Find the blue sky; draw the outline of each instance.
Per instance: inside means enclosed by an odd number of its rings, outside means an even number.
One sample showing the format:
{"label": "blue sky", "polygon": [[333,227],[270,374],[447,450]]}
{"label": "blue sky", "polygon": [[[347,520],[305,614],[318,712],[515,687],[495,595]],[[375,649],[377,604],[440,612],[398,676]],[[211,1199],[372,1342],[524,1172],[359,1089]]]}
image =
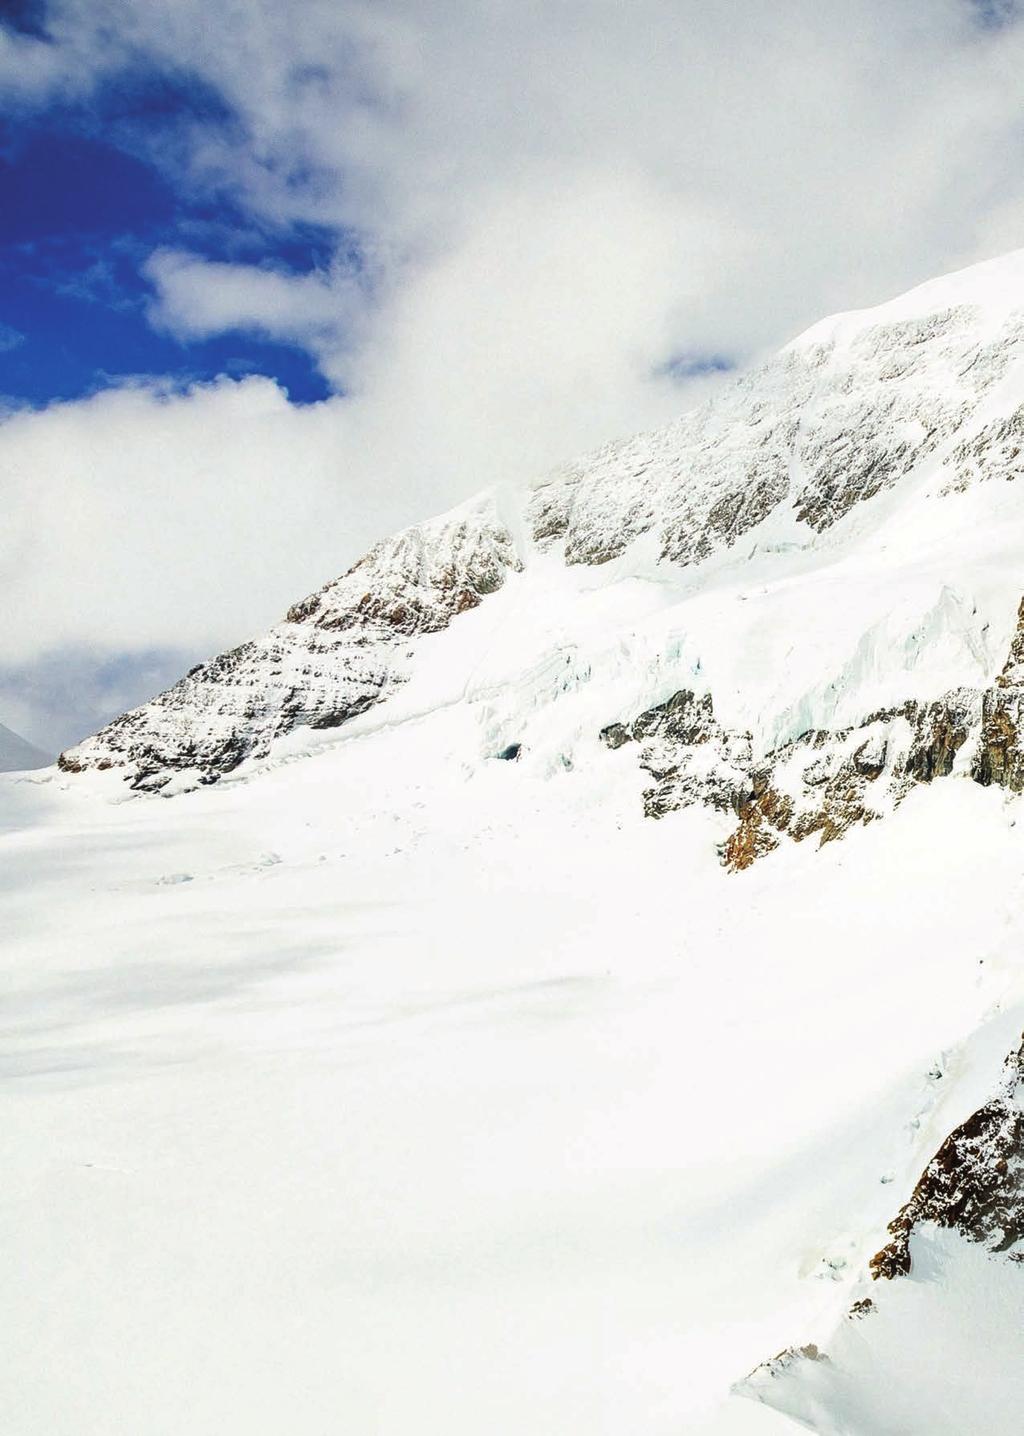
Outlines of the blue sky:
{"label": "blue sky", "polygon": [[40,114],[9,115],[0,124],[0,391],[9,402],[39,405],[92,393],[123,376],[156,375],[181,383],[254,373],[274,377],[297,403],[323,399],[331,389],[304,348],[274,342],[242,328],[203,339],[172,335],[150,320],[154,293],[140,266],[152,250],[187,239],[190,252],[212,258],[227,258],[295,273],[315,271],[329,261],[337,236],[310,224],[275,230],[256,225],[215,192],[201,198],[181,193],[144,155],[150,137],[165,137],[199,112],[205,122],[230,120],[221,107],[193,88],[149,76],[113,83],[78,110],[55,107]]}

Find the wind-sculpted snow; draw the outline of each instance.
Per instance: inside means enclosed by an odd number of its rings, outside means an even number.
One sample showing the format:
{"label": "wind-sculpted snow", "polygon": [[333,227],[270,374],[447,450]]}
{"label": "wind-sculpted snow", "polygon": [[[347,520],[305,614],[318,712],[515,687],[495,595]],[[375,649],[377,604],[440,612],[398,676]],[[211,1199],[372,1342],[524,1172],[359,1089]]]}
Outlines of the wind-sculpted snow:
{"label": "wind-sculpted snow", "polygon": [[[571,709],[604,674],[563,660],[537,675],[538,694],[575,682],[524,726],[520,760],[494,761],[517,729],[493,730],[499,699],[482,669],[468,698],[401,723],[376,710],[308,757],[167,801],[112,801],[114,782],[53,772],[0,779],[0,965],[6,997],[0,1108],[9,1242],[0,1244],[0,1323],[6,1343],[5,1398],[19,1436],[323,1435],[338,1428],[387,1436],[598,1432],[618,1436],[785,1436],[785,1417],[728,1395],[735,1379],[790,1342],[825,1353],[813,1373],[846,1369],[831,1317],[870,1293],[879,1309],[849,1329],[873,1347],[855,1371],[864,1392],[903,1329],[892,1299],[953,1298],[956,1338],[932,1344],[960,1383],[970,1333],[1019,1345],[1021,1323],[993,1295],[993,1281],[1022,1279],[1024,1268],[940,1228],[986,1267],[966,1298],[928,1277],[930,1253],[917,1233],[909,1278],[852,1286],[943,1137],[991,1095],[991,1078],[964,1092],[960,1050],[1019,966],[1023,828],[990,788],[950,779],[910,797],[891,818],[818,851],[789,841],[737,880],[717,864],[713,841],[732,816],[695,807],[654,824],[642,816],[634,742],[577,746],[572,769],[560,764]],[[429,657],[451,642],[495,657],[491,606],[518,639],[527,625],[526,586],[517,578],[423,645]],[[849,1436],[948,1436],[917,1381],[921,1420],[835,1424]],[[976,1396],[1018,1415],[1011,1360]],[[675,704],[667,725],[709,732],[706,703]],[[618,587],[595,591],[594,629],[630,596]],[[413,677],[388,702],[395,714],[421,708]],[[993,1431],[984,1404],[954,1435]]]}

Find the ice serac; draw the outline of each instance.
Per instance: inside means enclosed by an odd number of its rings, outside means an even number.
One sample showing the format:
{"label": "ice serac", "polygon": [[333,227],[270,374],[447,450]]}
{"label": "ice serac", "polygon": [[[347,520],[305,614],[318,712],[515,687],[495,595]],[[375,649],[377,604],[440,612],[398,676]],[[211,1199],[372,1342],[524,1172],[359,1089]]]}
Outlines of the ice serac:
{"label": "ice serac", "polygon": [[235,769],[247,759],[266,757],[275,741],[301,725],[316,730],[336,727],[385,699],[405,678],[418,638],[439,631],[501,586],[507,574],[522,566],[511,536],[489,500],[478,500],[440,519],[404,531],[378,544],[343,576],[291,607],[283,622],[261,639],[250,641],[194,668],[173,687],[150,702],[121,715],[99,733],[60,755],[59,764],[66,772],[122,767],[136,789],[158,791],[181,773],[207,783]]}
{"label": "ice serac", "polygon": [[699,802],[733,815],[737,825],[720,847],[724,863],[738,871],[775,848],[784,836],[799,841],[814,835],[821,844],[843,836],[850,828],[887,815],[917,786],[957,772],[985,786],[994,784],[1019,793],[1024,786],[1024,690],[1021,685],[1024,644],[1024,603],[1022,599],[1010,653],[994,684],[986,689],[957,689],[928,702],[912,700],[870,715],[858,725],[841,729],[812,729],[756,759],[751,734],[726,730],[716,721],[710,696],[678,691],[669,701],[640,715],[631,725],[616,723],[602,730],[601,737],[613,749],[633,740],[640,744],[640,765],[655,782],[644,793],[645,811],[655,818]]}
{"label": "ice serac", "polygon": [[[826,842],[891,811],[916,787],[951,774],[1017,791],[1023,782],[1020,602],[1024,587],[1024,490],[1015,482],[1024,470],[1024,252],[938,280],[878,308],[827,320],[669,426],[605,448],[535,483],[472,503],[381,543],[347,574],[296,605],[272,632],[200,666],[167,693],[127,714],[60,758],[63,769],[121,768],[136,788],[173,792],[271,755],[278,740],[300,729],[336,728],[383,700],[401,722],[400,688],[418,695],[406,712],[424,712],[438,701],[463,704],[480,718],[481,742],[467,762],[509,749],[553,774],[587,763],[634,761],[646,811],[654,818],[697,803],[713,811],[725,864],[739,871],[787,840]],[[482,645],[466,642],[459,615],[483,605]]]}

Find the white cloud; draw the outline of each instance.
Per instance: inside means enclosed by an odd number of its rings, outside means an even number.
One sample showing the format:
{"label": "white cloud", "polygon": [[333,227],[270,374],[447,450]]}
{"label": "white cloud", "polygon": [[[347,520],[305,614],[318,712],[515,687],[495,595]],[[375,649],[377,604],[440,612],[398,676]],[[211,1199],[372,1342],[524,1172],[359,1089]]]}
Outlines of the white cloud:
{"label": "white cloud", "polygon": [[85,645],[120,651],[168,647],[209,650],[277,617],[296,594],[331,576],[354,534],[369,538],[344,482],[341,415],[335,406],[294,409],[274,383],[253,377],[170,395],[151,388],[126,388],[38,412],[17,412],[0,427],[7,521],[0,532],[0,567],[10,577],[0,611],[0,650],[6,663],[23,663],[42,651]]}
{"label": "white cloud", "polygon": [[302,4],[205,0],[54,0],[46,55],[26,41],[0,52],[0,93],[17,99],[78,95],[128,56],[197,76],[225,96],[237,124],[196,123],[183,147],[151,137],[151,153],[186,185],[224,188],[264,221],[318,220],[358,234],[368,272],[356,277],[344,256],[325,272],[302,276],[162,249],[149,260],[156,323],[193,338],[242,327],[306,347],[347,398],[299,412],[267,384],[226,385],[167,400],[141,390],[13,417],[0,430],[0,464],[16,475],[6,644],[167,644],[179,632],[212,647],[260,626],[290,599],[347,563],[379,530],[446,505],[492,479],[533,472],[617,433],[666,419],[684,402],[662,371],[673,354],[754,356],[830,310],[876,301],[918,280],[1024,241],[1024,166],[1018,157],[1024,27],[979,25],[979,7],[962,0],[795,0],[784,6],[687,0],[494,0],[448,0],[303,0]]}
{"label": "white cloud", "polygon": [[250,331],[274,340],[295,343],[309,350],[334,377],[341,373],[342,358],[352,346],[361,320],[361,297],[356,279],[348,274],[295,274],[269,267],[212,261],[184,252],[159,249],[145,262],[144,271],[155,287],[156,297],[150,313],[153,323],[185,339],[201,339],[230,330]]}

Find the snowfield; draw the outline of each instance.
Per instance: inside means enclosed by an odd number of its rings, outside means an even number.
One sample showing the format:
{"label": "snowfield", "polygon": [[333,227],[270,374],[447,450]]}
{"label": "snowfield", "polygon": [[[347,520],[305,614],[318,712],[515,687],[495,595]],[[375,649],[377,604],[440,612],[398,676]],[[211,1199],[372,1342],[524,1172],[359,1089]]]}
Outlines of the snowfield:
{"label": "snowfield", "polygon": [[[956,1085],[977,1066],[983,1086],[1023,1022],[1018,949],[1023,833],[1002,796],[964,781],[917,793],[890,820],[823,849],[791,845],[737,878],[719,867],[703,810],[645,822],[625,763],[544,780],[505,763],[458,772],[465,727],[448,713],[335,745],[262,776],[162,801],[102,802],[89,784],[51,777],[4,780],[5,1144],[2,1404],[11,1433],[111,1433],[447,1432],[756,1433],[788,1429],[774,1412],[729,1396],[730,1385],[777,1349],[826,1335],[917,1170],[973,1096]],[[947,1427],[853,1426],[858,1431],[973,1429],[962,1420]]]}
{"label": "snowfield", "polygon": [[4,1013],[0,1412],[9,1436],[777,1436],[800,1422],[828,1436],[1018,1436],[1024,1285],[1014,1166],[952,1174],[954,1187],[997,1178],[1001,1246],[933,1203],[909,1234],[910,1272],[873,1282],[868,1264],[946,1138],[990,1101],[1022,1031],[1024,609],[1024,256],[935,283],[880,310],[825,322],[696,418],[608,450],[532,488],[489,495],[384,544],[263,639],[221,656],[41,772],[0,776]]}

